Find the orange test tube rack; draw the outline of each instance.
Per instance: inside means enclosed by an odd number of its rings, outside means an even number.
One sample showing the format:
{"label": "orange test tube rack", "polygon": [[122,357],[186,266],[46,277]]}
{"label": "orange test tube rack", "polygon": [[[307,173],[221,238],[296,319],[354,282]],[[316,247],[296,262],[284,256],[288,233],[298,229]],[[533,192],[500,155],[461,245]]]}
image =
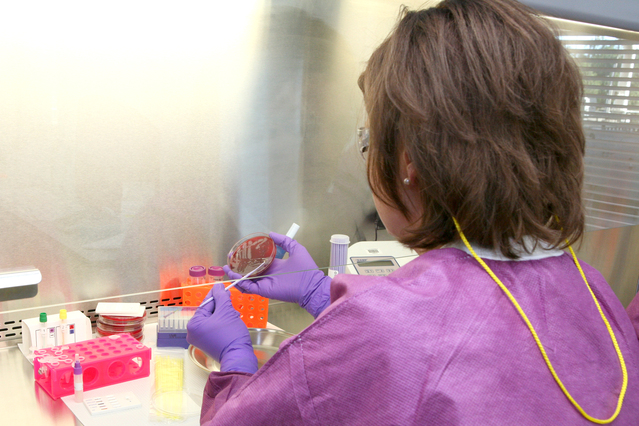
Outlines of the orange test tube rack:
{"label": "orange test tube rack", "polygon": [[[199,306],[214,284],[212,284],[195,287],[182,289],[182,305],[184,306],[195,307]],[[182,286],[191,285],[189,281]]]}
{"label": "orange test tube rack", "polygon": [[235,288],[230,289],[231,294],[230,296],[233,307],[240,313],[240,317],[248,328],[266,328],[266,324],[268,319],[268,303],[269,299],[263,297],[255,294],[249,294],[241,292]]}
{"label": "orange test tube rack", "polygon": [[[255,294],[246,294],[241,292],[235,288],[231,288],[230,293],[231,301],[235,309],[240,313],[240,317],[248,328],[266,328],[266,324],[268,319],[268,299]],[[212,287],[213,284],[206,286],[182,289],[183,293],[182,300],[184,306],[196,307],[200,305]],[[227,287],[232,283],[229,282],[222,283]]]}

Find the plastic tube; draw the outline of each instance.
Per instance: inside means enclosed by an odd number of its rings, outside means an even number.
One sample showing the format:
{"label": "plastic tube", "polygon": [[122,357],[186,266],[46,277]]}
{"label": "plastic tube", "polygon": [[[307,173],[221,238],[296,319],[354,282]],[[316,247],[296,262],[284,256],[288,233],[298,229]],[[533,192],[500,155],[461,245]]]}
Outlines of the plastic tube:
{"label": "plastic tube", "polygon": [[348,260],[347,253],[348,247],[350,240],[347,235],[339,234],[332,235],[330,240],[331,244],[330,263],[329,265],[328,276],[332,278],[339,273],[345,273],[346,264]]}
{"label": "plastic tube", "polygon": [[73,369],[74,375],[74,398],[75,402],[80,403],[83,401],[83,378],[82,367],[79,360],[79,356],[76,352],[75,357],[75,361]]}
{"label": "plastic tube", "polygon": [[[286,234],[286,236],[292,239],[294,238],[296,234],[300,227],[300,226],[295,223],[293,223]],[[283,257],[286,252],[282,247],[277,246],[276,257],[278,259],[282,259]]]}
{"label": "plastic tube", "polygon": [[47,325],[46,327],[47,319],[47,314],[43,312],[44,313],[40,313],[40,318],[39,316],[40,322],[39,327],[36,331],[36,349],[43,349],[48,347],[47,342]]}

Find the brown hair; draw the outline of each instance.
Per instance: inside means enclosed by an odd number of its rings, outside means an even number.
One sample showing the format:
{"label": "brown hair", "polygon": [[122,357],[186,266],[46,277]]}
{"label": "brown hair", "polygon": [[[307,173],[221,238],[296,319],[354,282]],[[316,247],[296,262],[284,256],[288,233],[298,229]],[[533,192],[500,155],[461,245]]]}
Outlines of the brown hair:
{"label": "brown hair", "polygon": [[546,22],[528,7],[511,0],[446,0],[435,7],[417,11],[403,10],[396,28],[372,55],[359,81],[364,97],[370,128],[370,144],[367,168],[369,183],[374,194],[384,202],[397,208],[410,220],[407,208],[402,201],[398,158],[405,151],[417,169],[423,217],[417,218],[411,232],[399,241],[412,248],[431,249],[458,239],[452,217],[456,218],[468,239],[482,246],[499,250],[508,257],[517,258],[512,242],[521,243],[526,235],[561,248],[580,239],[583,232],[584,218],[581,196],[585,144],[580,109],[583,89],[578,68]]}

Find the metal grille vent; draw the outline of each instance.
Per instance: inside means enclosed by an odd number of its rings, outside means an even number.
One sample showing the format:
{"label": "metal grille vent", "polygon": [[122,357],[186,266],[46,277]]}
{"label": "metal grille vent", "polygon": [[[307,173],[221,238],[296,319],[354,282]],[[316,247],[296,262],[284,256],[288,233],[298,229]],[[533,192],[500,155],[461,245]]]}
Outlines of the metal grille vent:
{"label": "metal grille vent", "polygon": [[[0,324],[0,347],[14,345],[20,342],[22,334],[21,327],[22,318],[27,318],[36,317],[39,313],[36,307],[32,312],[22,312],[2,316],[2,321]],[[181,297],[175,297],[171,298],[165,298],[160,300],[156,298],[144,301],[139,301],[145,308],[147,312],[147,321],[152,318],[157,318],[158,310],[159,306],[172,306],[181,305]],[[79,310],[91,320],[92,327],[95,332],[96,323],[98,316],[95,312],[96,302],[83,304],[70,304],[65,308],[70,311],[73,310]],[[48,312],[53,312],[49,309]]]}

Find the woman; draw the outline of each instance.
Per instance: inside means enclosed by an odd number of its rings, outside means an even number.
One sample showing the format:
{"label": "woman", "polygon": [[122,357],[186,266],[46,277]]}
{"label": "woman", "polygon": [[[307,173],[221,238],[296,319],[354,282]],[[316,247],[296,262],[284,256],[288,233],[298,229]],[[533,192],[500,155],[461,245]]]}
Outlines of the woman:
{"label": "woman", "polygon": [[[580,123],[581,81],[577,68],[545,22],[531,10],[512,0],[446,0],[433,9],[404,12],[395,29],[373,54],[359,81],[364,97],[370,130],[362,132],[361,150],[367,155],[368,177],[378,212],[389,232],[421,256],[386,277],[339,275],[332,280],[322,274],[301,244],[273,233],[275,242],[289,252],[289,259],[275,261],[264,278],[237,285],[245,291],[300,304],[317,319],[306,329],[286,342],[259,372],[247,332],[221,286],[214,286],[215,307],[203,307],[189,324],[189,341],[220,360],[222,373],[211,373],[204,395],[201,424],[349,424],[462,424],[571,425],[613,421],[618,425],[636,424],[639,417],[639,342],[629,317],[601,274],[562,250],[580,239],[585,224],[580,195],[583,177],[584,137]],[[239,276],[226,269],[231,279]]]}

